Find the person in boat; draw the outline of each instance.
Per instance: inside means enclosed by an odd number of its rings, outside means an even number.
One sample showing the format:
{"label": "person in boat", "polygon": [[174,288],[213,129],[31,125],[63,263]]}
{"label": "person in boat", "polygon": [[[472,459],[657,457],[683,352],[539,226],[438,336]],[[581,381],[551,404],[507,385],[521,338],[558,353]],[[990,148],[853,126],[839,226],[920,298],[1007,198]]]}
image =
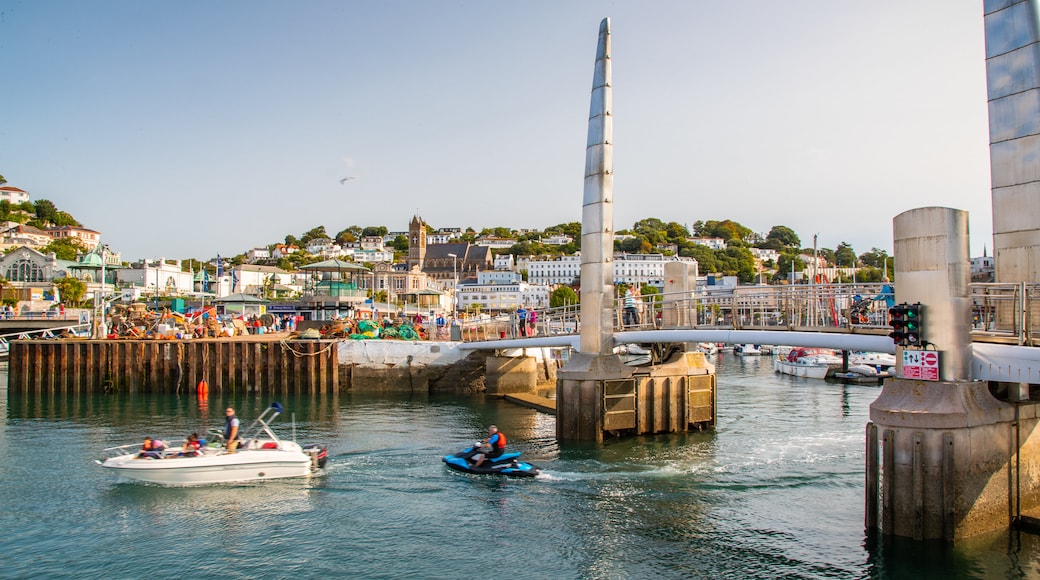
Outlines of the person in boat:
{"label": "person in boat", "polygon": [[161,440],[155,439],[149,436],[146,436],[143,441],[141,451],[138,453],[137,458],[144,458],[161,459],[163,450],[165,449],[165,446]]}
{"label": "person in boat", "polygon": [[491,425],[488,429],[489,437],[481,442],[480,447],[481,452],[473,456],[474,464],[475,468],[480,467],[486,459],[493,459],[500,456],[504,453],[507,441],[506,436],[498,431],[497,426]]}
{"label": "person in boat", "polygon": [[226,419],[223,432],[225,447],[227,453],[234,453],[240,443],[239,436],[240,421],[235,414],[235,409],[229,406],[226,410]]}
{"label": "person in boat", "polygon": [[193,457],[199,454],[201,447],[201,443],[197,434],[198,433],[192,432],[186,439],[182,447],[182,450],[179,454],[179,456],[189,457]]}

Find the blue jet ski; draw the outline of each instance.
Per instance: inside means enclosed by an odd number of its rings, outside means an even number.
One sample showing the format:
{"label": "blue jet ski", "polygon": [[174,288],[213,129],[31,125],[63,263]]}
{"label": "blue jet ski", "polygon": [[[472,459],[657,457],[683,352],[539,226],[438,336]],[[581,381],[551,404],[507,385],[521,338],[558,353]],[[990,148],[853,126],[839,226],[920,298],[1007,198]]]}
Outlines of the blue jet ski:
{"label": "blue jet ski", "polygon": [[474,474],[490,474],[517,477],[534,477],[540,473],[540,468],[531,464],[519,460],[521,452],[514,452],[504,453],[500,456],[492,459],[486,459],[479,467],[475,467],[472,456],[480,452],[476,447],[469,447],[461,452],[443,457],[443,461],[451,468],[458,471]]}

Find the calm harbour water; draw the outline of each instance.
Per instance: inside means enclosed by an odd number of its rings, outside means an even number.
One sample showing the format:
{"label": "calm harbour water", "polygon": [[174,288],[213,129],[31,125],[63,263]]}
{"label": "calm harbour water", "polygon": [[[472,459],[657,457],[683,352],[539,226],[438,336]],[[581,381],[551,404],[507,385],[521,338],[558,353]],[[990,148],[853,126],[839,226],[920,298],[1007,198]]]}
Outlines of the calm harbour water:
{"label": "calm harbour water", "polygon": [[[575,448],[556,445],[554,418],[492,398],[420,397],[374,398],[342,395],[335,399],[292,398],[282,401],[288,412],[275,423],[282,435],[291,436],[289,412],[295,413],[297,440],[326,442],[331,447],[328,473],[321,478],[236,486],[166,488],[119,482],[92,462],[102,447],[137,441],[149,434],[172,438],[220,426],[224,406],[232,403],[249,423],[271,401],[254,398],[214,399],[204,409],[190,396],[31,397],[0,394],[0,578],[488,578],[1040,578],[1040,541],[1028,534],[999,534],[955,547],[869,540],[863,530],[863,446],[869,405],[879,392],[878,386],[844,385],[773,375],[769,357],[742,359],[727,353],[719,357],[719,425],[715,432],[638,438]],[[488,423],[497,423],[529,461],[543,466],[546,474],[530,481],[458,474],[447,470],[439,458],[479,437]],[[0,369],[0,384],[6,384],[6,367]]]}

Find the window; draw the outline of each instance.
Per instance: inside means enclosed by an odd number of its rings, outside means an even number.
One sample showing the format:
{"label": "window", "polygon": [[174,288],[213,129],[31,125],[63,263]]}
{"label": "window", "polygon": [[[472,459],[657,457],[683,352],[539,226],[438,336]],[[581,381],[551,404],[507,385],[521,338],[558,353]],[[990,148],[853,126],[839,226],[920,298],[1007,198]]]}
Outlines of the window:
{"label": "window", "polygon": [[9,281],[26,282],[42,282],[46,281],[44,276],[43,269],[38,265],[30,260],[23,258],[12,264],[7,270],[5,276]]}

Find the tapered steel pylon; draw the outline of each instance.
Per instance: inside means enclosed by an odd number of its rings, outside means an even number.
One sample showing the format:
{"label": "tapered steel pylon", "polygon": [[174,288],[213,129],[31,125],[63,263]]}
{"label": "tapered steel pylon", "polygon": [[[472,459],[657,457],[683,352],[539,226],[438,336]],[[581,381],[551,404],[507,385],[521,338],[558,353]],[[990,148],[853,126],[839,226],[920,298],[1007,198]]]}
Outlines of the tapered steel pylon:
{"label": "tapered steel pylon", "polygon": [[600,25],[589,117],[583,197],[580,283],[581,287],[581,321],[579,351],[588,354],[611,354],[613,347],[613,263],[613,204],[612,103],[610,45],[610,19],[605,17]]}

